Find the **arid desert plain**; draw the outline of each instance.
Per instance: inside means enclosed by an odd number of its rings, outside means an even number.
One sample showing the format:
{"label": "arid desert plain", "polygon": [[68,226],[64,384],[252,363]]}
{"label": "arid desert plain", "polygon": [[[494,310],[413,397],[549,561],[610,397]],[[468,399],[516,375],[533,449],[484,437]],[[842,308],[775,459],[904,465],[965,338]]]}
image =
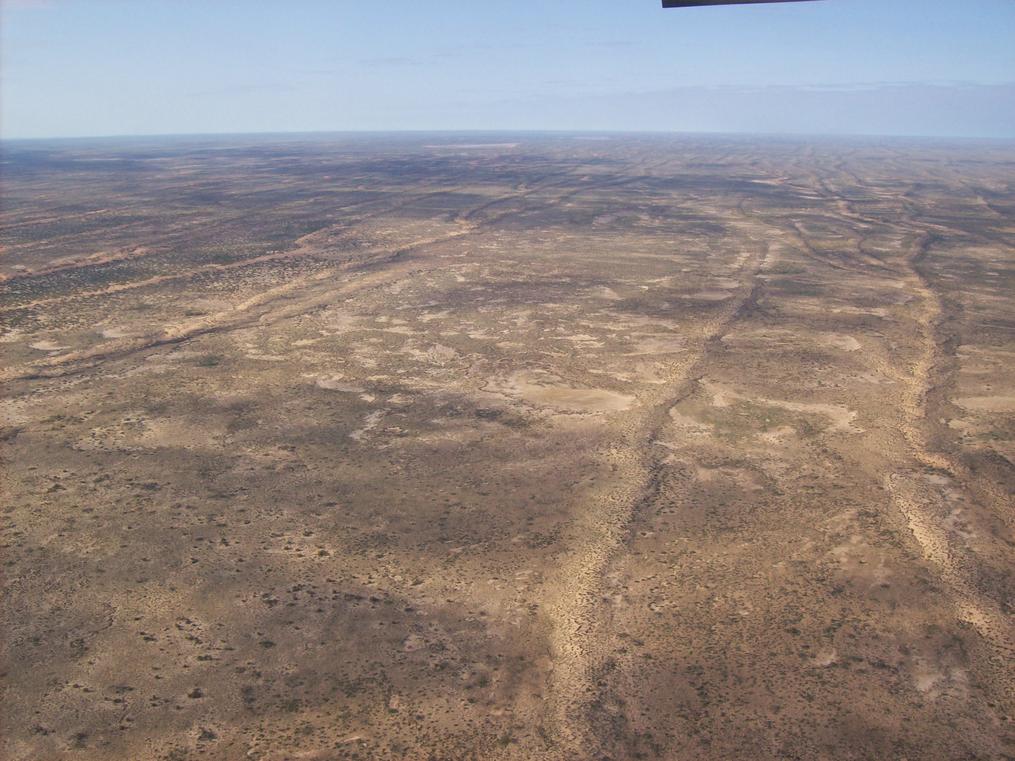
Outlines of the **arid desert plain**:
{"label": "arid desert plain", "polygon": [[3,144],[0,276],[0,496],[3,576],[1,758],[12,761],[306,761],[407,759],[425,761],[776,761],[1015,759],[1015,143],[540,134],[413,134],[14,142]]}

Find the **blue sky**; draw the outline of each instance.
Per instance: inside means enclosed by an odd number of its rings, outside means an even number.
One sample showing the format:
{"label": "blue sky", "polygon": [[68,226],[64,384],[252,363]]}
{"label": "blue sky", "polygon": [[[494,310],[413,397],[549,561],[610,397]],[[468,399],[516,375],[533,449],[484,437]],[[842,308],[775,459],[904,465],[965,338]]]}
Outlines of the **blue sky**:
{"label": "blue sky", "polygon": [[1015,136],[1015,0],[847,0],[662,11],[657,0],[296,0],[207,0],[0,0],[0,133],[4,138],[136,134],[357,130],[506,129],[641,130]]}

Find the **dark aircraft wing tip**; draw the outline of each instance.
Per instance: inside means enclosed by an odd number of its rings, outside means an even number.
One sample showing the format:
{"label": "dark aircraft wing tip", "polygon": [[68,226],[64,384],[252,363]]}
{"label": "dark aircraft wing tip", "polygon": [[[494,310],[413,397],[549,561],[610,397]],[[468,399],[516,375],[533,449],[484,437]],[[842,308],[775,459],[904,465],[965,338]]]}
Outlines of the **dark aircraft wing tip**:
{"label": "dark aircraft wing tip", "polygon": [[812,1],[810,0],[662,0],[662,8],[676,8],[708,6],[742,4],[775,3],[778,2],[793,2]]}

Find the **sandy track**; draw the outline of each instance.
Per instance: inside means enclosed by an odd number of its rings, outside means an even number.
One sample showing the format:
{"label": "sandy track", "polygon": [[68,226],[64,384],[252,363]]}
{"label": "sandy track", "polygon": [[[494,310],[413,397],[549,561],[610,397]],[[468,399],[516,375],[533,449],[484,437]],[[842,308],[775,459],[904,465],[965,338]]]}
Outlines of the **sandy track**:
{"label": "sandy track", "polygon": [[767,246],[755,251],[738,274],[743,283],[738,297],[733,299],[723,315],[703,326],[694,349],[670,368],[668,382],[652,395],[642,399],[638,409],[624,425],[627,446],[612,449],[605,455],[605,466],[614,471],[618,484],[584,500],[579,506],[568,544],[569,552],[546,589],[554,662],[552,677],[552,701],[559,745],[549,758],[594,758],[599,749],[588,711],[598,694],[594,679],[608,654],[601,644],[601,622],[597,611],[601,604],[604,572],[626,543],[636,516],[650,507],[659,495],[664,476],[663,453],[657,442],[672,409],[696,391],[711,353],[721,349],[722,341],[739,319],[756,307],[763,285],[759,277],[767,263]]}
{"label": "sandy track", "polygon": [[[924,558],[951,591],[959,617],[971,625],[991,646],[996,654],[995,667],[1015,657],[1015,625],[995,601],[985,596],[977,589],[969,563],[968,549],[962,546],[961,536],[940,524],[939,512],[912,490],[904,488],[909,475],[896,473],[888,477],[886,485],[896,505],[904,516]],[[952,457],[930,447],[925,429],[931,409],[928,400],[941,380],[943,358],[941,352],[940,326],[946,318],[941,298],[932,287],[921,265],[935,239],[932,233],[923,233],[916,238],[906,259],[912,274],[913,290],[921,297],[917,318],[921,339],[921,350],[916,364],[905,377],[907,383],[903,404],[904,416],[902,431],[917,462],[927,469],[944,473],[958,485],[969,492],[969,485],[977,480],[967,467]],[[1011,500],[1004,500],[987,508],[998,508],[996,515],[1011,515]]]}
{"label": "sandy track", "polygon": [[[954,369],[954,348],[944,337],[944,325],[955,317],[946,309],[943,299],[934,288],[923,263],[942,233],[954,232],[949,228],[915,219],[911,207],[903,216],[904,222],[888,224],[885,220],[857,213],[849,200],[842,199],[841,207],[846,218],[867,224],[885,225],[899,229],[913,238],[901,261],[908,290],[918,298],[915,318],[919,341],[919,354],[913,366],[904,369],[882,365],[881,372],[903,384],[900,431],[908,444],[912,456],[923,469],[944,474],[992,516],[1008,522],[1014,502],[1001,491],[973,473],[960,459],[932,446],[928,432],[933,417],[940,417],[937,409],[945,400],[942,394]],[[1003,675],[997,666],[1015,653],[1015,623],[1001,609],[997,602],[978,591],[969,549],[960,535],[944,526],[930,495],[913,486],[914,474],[896,472],[885,477],[885,486],[895,506],[904,517],[924,559],[951,592],[958,617],[972,626],[995,652],[995,678],[1003,684]],[[826,196],[834,195],[823,181],[821,185]]]}

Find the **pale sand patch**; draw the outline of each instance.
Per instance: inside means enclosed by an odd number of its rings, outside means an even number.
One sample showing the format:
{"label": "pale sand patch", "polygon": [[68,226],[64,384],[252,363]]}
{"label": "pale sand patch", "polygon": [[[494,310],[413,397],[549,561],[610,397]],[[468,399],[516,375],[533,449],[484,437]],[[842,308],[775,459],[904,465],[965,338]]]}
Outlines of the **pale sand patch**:
{"label": "pale sand patch", "polygon": [[[886,308],[878,307],[867,308],[853,307],[836,307],[829,310],[827,310],[834,314],[867,315],[882,317],[887,317],[890,313]],[[823,311],[821,307],[817,306],[811,311]]]}
{"label": "pale sand patch", "polygon": [[562,411],[598,413],[622,411],[630,408],[636,400],[634,396],[599,388],[584,388],[567,386],[559,383],[561,379],[546,372],[523,370],[514,373],[497,383],[491,384],[490,391],[511,397],[518,398],[535,405],[552,407]]}
{"label": "pale sand patch", "polygon": [[374,429],[379,423],[386,413],[386,410],[382,409],[371,412],[365,417],[363,425],[358,429],[350,433],[350,438],[361,442],[365,435]]}
{"label": "pale sand patch", "polygon": [[[738,281],[736,279],[723,277],[725,278],[718,278],[714,284],[716,288],[723,289],[738,289],[742,284]],[[746,261],[746,256],[742,256],[743,261]]]}
{"label": "pale sand patch", "polygon": [[676,408],[671,408],[669,412],[669,416],[674,424],[685,432],[695,434],[709,434],[714,431],[714,425],[697,419],[676,410]]}
{"label": "pale sand patch", "polygon": [[427,322],[445,319],[451,315],[450,310],[442,310],[436,311],[427,312],[419,316],[419,322]]}
{"label": "pale sand patch", "polygon": [[838,661],[837,651],[833,649],[819,651],[811,660],[812,665],[819,668],[825,668],[834,664]]}
{"label": "pale sand patch", "polygon": [[805,414],[815,414],[825,416],[832,421],[834,430],[854,433],[861,431],[852,424],[858,413],[843,406],[830,404],[793,402],[760,398],[755,401],[762,404]]}
{"label": "pale sand patch", "polygon": [[624,356],[632,356],[651,355],[682,352],[686,349],[683,337],[670,334],[655,334],[640,337],[634,342],[633,351],[626,352]]}
{"label": "pale sand patch", "polygon": [[861,348],[860,342],[851,335],[836,333],[816,333],[798,332],[781,329],[759,329],[725,336],[721,339],[726,345],[745,346],[750,346],[758,344],[766,344],[783,347],[793,346],[812,341],[822,346],[853,353]]}
{"label": "pale sand patch", "polygon": [[603,376],[626,383],[638,383],[660,385],[670,382],[671,376],[668,365],[662,362],[642,361],[636,361],[629,365],[625,364],[626,371],[603,369],[588,369],[590,374]]}
{"label": "pale sand patch", "polygon": [[62,351],[70,348],[69,346],[61,345],[49,340],[42,340],[29,344],[30,348],[40,351],[49,352]]}
{"label": "pale sand patch", "polygon": [[742,468],[725,466],[715,467],[707,467],[696,463],[694,467],[694,476],[701,483],[711,483],[724,480],[733,482],[747,491],[758,491],[764,488],[754,473]]}
{"label": "pale sand patch", "polygon": [[334,374],[325,378],[317,378],[316,385],[320,388],[324,389],[350,393],[362,393],[366,390],[363,387],[345,382],[343,374]]}
{"label": "pale sand patch", "polygon": [[563,336],[560,340],[568,341],[579,344],[584,348],[601,348],[604,344],[594,337],[586,334],[576,334],[578,335]]}
{"label": "pale sand patch", "polygon": [[733,296],[732,292],[717,290],[703,290],[691,293],[682,295],[678,298],[695,300],[699,301],[716,302],[727,300]]}
{"label": "pale sand patch", "polygon": [[362,328],[365,318],[347,313],[335,308],[327,311],[322,315],[321,324],[328,328],[340,331],[345,331]]}
{"label": "pale sand patch", "polygon": [[741,399],[740,397],[712,382],[707,380],[702,380],[701,385],[712,398],[712,406],[719,408],[725,408],[730,406],[733,401]]}
{"label": "pale sand patch", "polygon": [[539,403],[543,403],[563,409],[579,411],[600,412],[618,411],[628,409],[634,401],[634,397],[600,389],[595,389],[564,387],[546,387],[541,389],[526,389],[528,398]]}
{"label": "pale sand patch", "polygon": [[646,383],[660,385],[670,382],[670,369],[668,364],[660,362],[646,361],[636,361],[631,367],[631,371],[636,381]]}
{"label": "pale sand patch", "polygon": [[443,366],[460,358],[461,355],[454,349],[445,345],[439,343],[422,350],[414,348],[410,348],[401,353],[405,353],[413,357],[418,361],[424,362],[431,365]]}
{"label": "pale sand patch", "polygon": [[1000,395],[996,396],[963,397],[955,400],[956,404],[966,410],[980,412],[1015,412],[1015,395]]}
{"label": "pale sand patch", "polygon": [[829,333],[819,335],[819,341],[824,345],[833,348],[848,352],[855,352],[861,348],[860,342],[852,336],[843,334]]}
{"label": "pale sand patch", "polygon": [[[608,311],[596,313],[596,318],[606,318],[613,328],[619,330],[630,330],[637,333],[654,334],[660,330],[677,329],[681,327],[679,323],[673,320],[646,316],[615,314]],[[584,323],[588,324],[600,324],[598,323]]]}
{"label": "pale sand patch", "polygon": [[918,691],[932,698],[936,698],[949,694],[959,696],[966,695],[968,688],[968,675],[965,669],[960,666],[942,663],[935,663],[923,658],[916,658],[912,670],[912,678],[914,685]]}
{"label": "pale sand patch", "polygon": [[832,404],[796,402],[759,397],[748,397],[722,387],[712,381],[702,381],[702,386],[711,394],[714,407],[726,407],[735,401],[774,407],[800,413],[821,415],[829,419],[832,423],[832,430],[854,433],[862,431],[853,424],[858,413],[844,406]]}
{"label": "pale sand patch", "polygon": [[797,430],[789,426],[780,426],[776,428],[759,435],[761,439],[773,445],[781,445],[793,439],[797,436]]}
{"label": "pale sand patch", "polygon": [[592,289],[591,296],[612,301],[620,300],[623,298],[614,290],[607,286],[599,286],[599,287]]}
{"label": "pale sand patch", "polygon": [[884,318],[890,316],[890,311],[883,307],[869,307],[865,308],[852,306],[839,306],[831,307],[827,304],[823,304],[816,300],[797,299],[787,307],[788,311],[801,313],[840,314],[868,316],[873,316]]}

